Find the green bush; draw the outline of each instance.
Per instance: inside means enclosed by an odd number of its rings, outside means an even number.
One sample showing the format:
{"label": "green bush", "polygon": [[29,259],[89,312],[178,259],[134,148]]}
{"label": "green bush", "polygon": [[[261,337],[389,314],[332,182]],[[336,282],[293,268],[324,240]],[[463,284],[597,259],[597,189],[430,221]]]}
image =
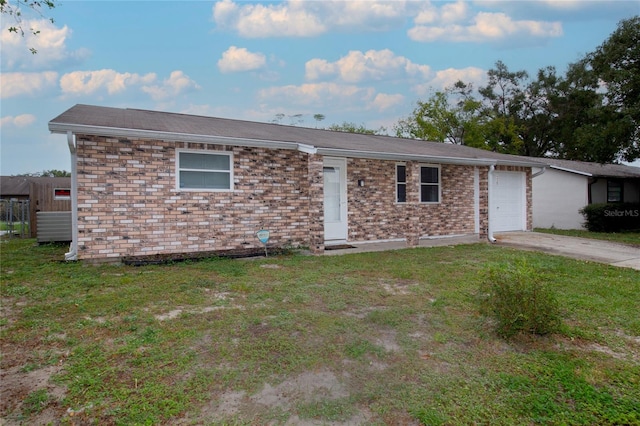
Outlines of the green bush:
{"label": "green bush", "polygon": [[505,264],[488,267],[483,273],[483,278],[480,287],[481,302],[480,309],[482,314],[492,318],[495,322],[496,331],[498,335],[508,338],[520,333],[526,333],[542,335],[557,331],[561,323],[558,303],[555,294],[549,286],[544,283],[538,271],[528,265],[523,261],[519,261],[514,264]]}
{"label": "green bush", "polygon": [[585,218],[585,225],[586,229],[592,232],[614,232],[640,230],[640,204],[628,203],[602,203],[598,204],[593,204],[585,206],[580,212]]}

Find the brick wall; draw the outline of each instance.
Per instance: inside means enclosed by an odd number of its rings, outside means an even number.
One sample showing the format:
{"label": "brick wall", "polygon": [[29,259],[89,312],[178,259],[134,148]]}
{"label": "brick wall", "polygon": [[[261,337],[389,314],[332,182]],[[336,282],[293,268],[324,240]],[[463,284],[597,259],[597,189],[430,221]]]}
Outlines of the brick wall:
{"label": "brick wall", "polygon": [[[270,150],[255,148],[225,147],[186,143],[174,143],[159,141],[136,141],[90,136],[78,136],[78,246],[80,259],[97,259],[159,254],[252,248],[262,246],[255,236],[255,232],[264,227],[271,231],[270,245],[309,244],[309,167],[307,154],[288,150]],[[175,148],[234,152],[234,192],[183,192],[176,190],[175,175]]]}
{"label": "brick wall", "polygon": [[[467,234],[475,233],[474,178],[474,166],[448,165],[441,165],[441,202],[436,204],[421,203],[419,197],[420,184],[419,177],[420,163],[406,161],[407,177],[407,203],[396,203],[396,162],[366,159],[349,159],[347,166],[348,215],[349,221],[349,239],[353,241],[365,241],[407,238],[409,245],[416,245],[419,237]],[[358,180],[364,180],[364,187],[358,187]],[[486,197],[484,197],[484,209],[486,217]],[[486,169],[484,175],[486,188]],[[482,208],[483,198],[479,204]]]}
{"label": "brick wall", "polygon": [[[307,245],[313,253],[321,253],[324,249],[322,156],[294,151],[143,140],[134,140],[78,135],[78,239],[79,259],[98,259],[163,254],[256,248],[262,246],[255,236],[257,230],[264,228],[271,230],[270,245]],[[396,161],[349,158],[347,162],[348,238],[352,242],[400,239],[406,239],[409,245],[416,245],[420,237],[476,233],[475,188],[479,188],[479,237],[487,235],[487,201],[488,167],[441,165],[441,201],[434,205],[419,202],[419,163],[407,161],[407,203],[396,203]],[[185,192],[176,189],[176,149],[233,152],[234,190],[230,192]],[[526,171],[527,175],[527,227],[531,229],[531,169],[498,167],[498,170]],[[359,180],[364,181],[364,186],[357,185]]]}

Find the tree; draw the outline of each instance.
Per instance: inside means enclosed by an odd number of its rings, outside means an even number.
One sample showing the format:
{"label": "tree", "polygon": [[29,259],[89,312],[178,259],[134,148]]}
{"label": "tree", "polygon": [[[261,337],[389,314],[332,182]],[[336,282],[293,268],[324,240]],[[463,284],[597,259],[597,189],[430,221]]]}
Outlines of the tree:
{"label": "tree", "polygon": [[[314,114],[313,117],[316,121],[316,123],[318,123],[321,121],[323,121],[325,119],[325,115],[321,114]],[[316,128],[317,128],[317,124],[316,124]]]}
{"label": "tree", "polygon": [[480,102],[472,97],[472,86],[459,81],[453,86],[442,91],[437,91],[425,102],[418,102],[417,106],[409,117],[399,120],[394,127],[395,132],[398,137],[405,137],[479,147],[484,147],[484,120]]}
{"label": "tree", "polygon": [[520,135],[525,117],[523,113],[523,102],[525,98],[525,90],[523,85],[528,76],[526,71],[511,72],[502,61],[497,61],[494,69],[490,69],[487,74],[489,80],[487,86],[481,87],[479,91],[485,105],[485,114],[490,117],[486,134],[488,148],[494,151],[515,154],[524,154],[524,144]]}
{"label": "tree", "polygon": [[[8,31],[11,33],[19,34],[24,37],[25,32],[22,26],[23,9],[30,10],[42,17],[44,17],[43,8],[54,9],[56,6],[55,0],[0,0],[0,15],[4,15],[13,17],[15,21],[15,25],[9,26]],[[33,28],[28,29],[34,35],[40,34],[40,31]],[[37,50],[34,48],[29,48],[32,54],[36,54]],[[53,18],[47,18],[50,22],[54,22]]]}
{"label": "tree", "polygon": [[71,176],[70,172],[68,172],[64,170],[51,169],[49,170],[44,170],[41,174],[42,177],[69,177]]}
{"label": "tree", "polygon": [[376,135],[382,135],[386,134],[386,128],[382,127],[376,130],[366,128],[363,124],[357,125],[352,122],[346,122],[346,121],[341,124],[334,124],[328,127],[328,130],[345,132],[354,133]]}
{"label": "tree", "polygon": [[42,172],[28,173],[20,174],[16,176],[37,177],[69,177],[71,176],[70,172],[69,172],[62,170],[52,169],[50,170],[43,170]]}
{"label": "tree", "polygon": [[599,143],[610,146],[602,146],[595,151],[601,151],[605,156],[614,151],[616,157],[628,161],[632,161],[640,156],[640,15],[628,19],[620,21],[617,28],[603,44],[583,59],[583,65],[593,74],[590,83],[599,85],[594,89],[604,89],[602,101],[597,119],[602,124]]}
{"label": "tree", "polygon": [[453,86],[435,93],[424,102],[420,102],[409,117],[399,120],[394,127],[397,136],[467,145],[505,153],[533,156],[553,156],[566,159],[606,163],[622,160],[632,161],[640,157],[640,15],[620,22],[616,30],[602,45],[579,61],[569,65],[566,75],[560,77],[552,66],[539,70],[534,80],[530,80],[526,71],[511,72],[502,61],[496,62],[495,67],[487,72],[488,84],[479,88],[476,96],[471,86],[459,81]]}
{"label": "tree", "polygon": [[561,158],[604,163],[615,162],[621,160],[632,161],[640,156],[639,132],[640,122],[640,16],[619,22],[617,30],[601,45],[578,62],[569,65],[566,76],[557,80],[555,96],[549,96],[551,110],[553,114],[552,138],[554,139],[554,154]]}
{"label": "tree", "polygon": [[284,113],[277,113],[274,118],[271,122],[275,124],[281,124],[282,119],[286,116],[285,115]]}

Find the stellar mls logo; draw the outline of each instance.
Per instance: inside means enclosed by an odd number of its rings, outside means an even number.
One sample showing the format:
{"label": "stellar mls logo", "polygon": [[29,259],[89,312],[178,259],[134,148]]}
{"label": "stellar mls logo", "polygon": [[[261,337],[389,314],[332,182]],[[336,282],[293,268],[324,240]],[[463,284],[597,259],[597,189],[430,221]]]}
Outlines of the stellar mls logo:
{"label": "stellar mls logo", "polygon": [[640,217],[640,210],[636,209],[637,210],[633,210],[627,209],[629,210],[605,210],[604,213],[605,217]]}

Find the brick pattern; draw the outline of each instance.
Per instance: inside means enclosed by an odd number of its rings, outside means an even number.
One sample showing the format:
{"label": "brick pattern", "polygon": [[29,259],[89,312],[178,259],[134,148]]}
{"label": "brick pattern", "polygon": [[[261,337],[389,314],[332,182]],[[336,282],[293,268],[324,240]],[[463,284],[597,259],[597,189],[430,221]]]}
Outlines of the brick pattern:
{"label": "brick pattern", "polygon": [[307,165],[307,178],[309,191],[308,196],[309,201],[308,208],[309,220],[308,239],[308,244],[311,252],[315,254],[321,254],[324,250],[324,196],[323,157],[316,154],[312,154],[308,156]]}
{"label": "brick pattern", "polygon": [[[420,162],[406,162],[407,176],[407,203],[396,203],[396,162],[365,159],[349,159],[347,166],[348,215],[349,225],[349,239],[353,241],[368,241],[394,239],[407,239],[408,245],[417,245],[420,237],[437,236],[475,233],[474,183],[474,166],[441,165],[441,201],[436,204],[420,203]],[[363,187],[358,187],[358,179],[366,182]]]}
{"label": "brick pattern", "polygon": [[[130,256],[222,250],[262,247],[254,232],[264,227],[271,231],[270,245],[307,244],[309,237],[309,191],[307,155],[296,151],[217,146],[187,143],[174,143],[159,141],[136,141],[90,136],[78,137],[78,189],[79,259],[116,258]],[[234,153],[234,192],[185,192],[176,190],[175,148],[202,150],[218,150]]]}
{"label": "brick pattern", "polygon": [[[78,135],[78,246],[80,259],[96,260],[147,255],[255,248],[263,247],[254,234],[263,227],[271,231],[270,245],[308,246],[313,253],[322,253],[324,249],[323,176],[323,156],[288,150],[275,150],[149,140],[134,140]],[[417,245],[420,237],[475,233],[474,187],[479,186],[480,238],[487,235],[487,201],[488,167],[441,165],[441,201],[434,205],[419,202],[419,162],[407,162],[407,203],[396,203],[395,161],[350,158],[347,162],[348,236],[349,242],[405,239],[409,245]],[[225,192],[187,192],[176,189],[176,149],[231,152],[233,156],[234,190]],[[497,168],[501,170],[525,171],[527,176],[528,228],[532,225],[531,206],[531,170],[523,168]],[[359,180],[364,180],[364,186],[357,185]]]}

